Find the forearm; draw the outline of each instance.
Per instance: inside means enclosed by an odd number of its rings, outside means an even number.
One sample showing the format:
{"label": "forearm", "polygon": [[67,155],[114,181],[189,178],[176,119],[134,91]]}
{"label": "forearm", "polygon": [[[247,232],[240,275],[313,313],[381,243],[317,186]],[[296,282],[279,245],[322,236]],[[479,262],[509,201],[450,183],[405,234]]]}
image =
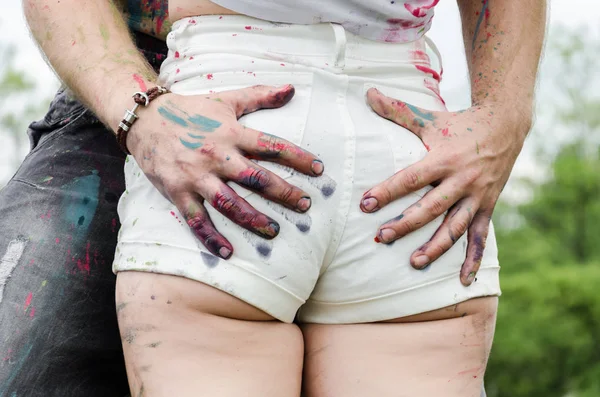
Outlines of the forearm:
{"label": "forearm", "polygon": [[157,76],[133,43],[124,20],[112,1],[101,0],[32,0],[23,3],[25,15],[33,35],[53,68],[59,77],[87,106],[91,108],[104,123],[115,129],[126,108],[134,104],[130,96],[136,91],[140,91],[152,85]]}
{"label": "forearm", "polygon": [[505,109],[509,109],[519,116],[525,122],[531,122],[534,92],[538,66],[545,34],[547,5],[545,0],[486,0],[482,1],[466,0],[458,0],[462,21],[463,35],[470,75],[473,105],[493,104]]}

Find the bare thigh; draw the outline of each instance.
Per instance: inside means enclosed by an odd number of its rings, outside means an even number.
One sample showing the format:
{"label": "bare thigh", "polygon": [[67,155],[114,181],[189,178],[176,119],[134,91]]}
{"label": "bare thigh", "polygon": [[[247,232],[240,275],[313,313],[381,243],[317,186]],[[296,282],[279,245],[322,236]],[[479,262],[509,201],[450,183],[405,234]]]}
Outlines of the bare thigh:
{"label": "bare thigh", "polygon": [[479,397],[482,391],[484,374],[493,338],[498,300],[495,296],[475,299],[443,309],[382,323],[368,324],[338,325],[302,324],[305,346],[303,397],[362,397],[366,396],[393,397]]}
{"label": "bare thigh", "polygon": [[300,395],[303,353],[302,335],[297,325],[281,323],[263,312],[219,290],[198,282],[174,276],[137,272],[120,272],[117,278],[116,299],[119,325],[132,397],[189,396],[228,396],[295,397]]}

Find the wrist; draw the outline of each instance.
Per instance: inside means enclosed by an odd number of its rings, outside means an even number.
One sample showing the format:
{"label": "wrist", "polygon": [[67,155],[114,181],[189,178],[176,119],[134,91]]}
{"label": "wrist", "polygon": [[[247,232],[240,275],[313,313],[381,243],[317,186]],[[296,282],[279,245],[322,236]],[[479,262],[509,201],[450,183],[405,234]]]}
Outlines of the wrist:
{"label": "wrist", "polygon": [[[112,90],[109,91],[109,96],[104,109],[103,120],[115,135],[120,124],[127,110],[131,110],[136,104],[133,97],[136,92],[145,92],[149,89],[158,85],[154,79],[148,78],[152,76],[143,77],[139,74],[134,73],[124,81],[117,83]],[[139,106],[136,111],[136,115],[141,109],[145,106]]]}
{"label": "wrist", "polygon": [[486,99],[478,101],[473,98],[473,107],[481,107],[490,111],[492,115],[500,117],[505,128],[503,128],[505,132],[511,133],[513,138],[523,142],[531,129],[533,122],[533,105],[532,101],[524,101],[514,100],[507,96],[505,100],[496,100]]}

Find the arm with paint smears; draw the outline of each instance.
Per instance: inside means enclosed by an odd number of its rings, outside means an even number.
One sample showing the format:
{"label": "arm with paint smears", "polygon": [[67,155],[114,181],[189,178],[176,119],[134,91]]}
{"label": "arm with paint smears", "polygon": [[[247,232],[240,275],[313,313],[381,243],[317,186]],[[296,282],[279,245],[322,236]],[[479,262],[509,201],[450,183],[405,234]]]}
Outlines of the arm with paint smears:
{"label": "arm with paint smears", "polygon": [[429,152],[425,158],[397,173],[382,183],[365,193],[361,206],[363,212],[374,212],[396,199],[431,184],[437,185],[420,200],[397,217],[381,225],[376,234],[376,242],[389,243],[419,228],[448,211],[442,224],[431,239],[413,253],[410,259],[414,268],[424,269],[454,245],[458,238],[468,231],[467,255],[460,274],[464,286],[472,283],[480,266],[494,208],[511,171],[532,123],[534,89],[546,25],[546,0],[458,0],[472,86],[472,107],[458,112],[428,111],[386,96],[375,89],[369,90],[367,97],[369,104],[381,116],[391,120],[411,131],[420,138]]}
{"label": "arm with paint smears", "polygon": [[[320,176],[324,170],[323,163],[313,155],[291,143],[275,136],[241,126],[237,121],[242,115],[262,109],[282,107],[294,96],[294,86],[286,85],[281,87],[259,86],[208,95],[184,96],[170,93],[159,96],[147,107],[138,110],[139,120],[131,127],[127,140],[128,148],[147,177],[166,198],[175,204],[193,232],[211,253],[225,259],[229,258],[233,251],[232,245],[214,226],[204,206],[205,199],[217,210],[237,224],[264,238],[274,238],[280,230],[277,222],[254,208],[224,182],[232,181],[270,200],[302,213],[309,209],[311,203],[309,195],[251,160],[257,159],[279,163],[312,176]],[[104,0],[25,0],[24,5],[25,15],[34,37],[61,80],[114,131],[125,111],[133,106],[132,94],[156,85],[156,75],[139,52],[130,37],[123,17],[112,1]]]}

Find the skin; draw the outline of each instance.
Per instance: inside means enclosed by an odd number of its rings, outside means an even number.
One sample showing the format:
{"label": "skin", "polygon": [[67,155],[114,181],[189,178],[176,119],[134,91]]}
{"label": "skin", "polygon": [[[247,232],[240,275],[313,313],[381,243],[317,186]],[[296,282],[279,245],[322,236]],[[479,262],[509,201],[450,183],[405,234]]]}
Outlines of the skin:
{"label": "skin", "polygon": [[[170,93],[157,97],[148,107],[137,110],[140,117],[129,131],[127,143],[128,148],[148,178],[165,197],[175,204],[196,236],[213,254],[225,259],[231,256],[234,247],[214,226],[204,206],[205,200],[234,222],[260,236],[269,239],[274,238],[280,230],[277,222],[256,210],[226,185],[227,180],[236,182],[255,191],[264,197],[299,212],[306,212],[310,207],[309,195],[248,159],[256,159],[276,162],[312,176],[322,175],[324,168],[323,163],[310,153],[276,136],[242,127],[237,121],[242,115],[264,109],[284,106],[294,96],[294,86],[287,85],[280,87],[256,86],[234,91],[200,96],[183,96]],[[124,18],[128,17],[128,3],[96,0],[31,0],[23,3],[25,14],[33,35],[57,74],[98,116],[108,126],[116,130],[125,110],[133,106],[132,93],[154,86],[157,77],[132,42]],[[160,2],[154,13],[144,10],[138,24],[156,37],[164,37],[169,27],[165,2]],[[198,11],[222,11],[220,7],[208,7],[206,2],[200,2]],[[259,185],[243,175],[259,175]],[[78,10],[76,20],[68,20],[74,8]]]}
{"label": "skin", "polygon": [[417,269],[424,269],[450,248],[464,232],[468,232],[467,256],[461,271],[461,282],[468,286],[474,281],[481,262],[493,209],[514,165],[531,125],[535,82],[545,32],[546,0],[509,1],[487,0],[482,1],[458,0],[472,88],[472,107],[460,112],[436,112],[425,110],[386,96],[374,88],[368,91],[366,99],[375,112],[409,130],[419,137],[429,152],[424,159],[401,171],[364,193],[361,210],[367,213],[377,211],[398,198],[431,184],[437,186],[402,214],[380,226],[374,241],[382,243],[390,243],[423,226],[447,211],[444,222],[430,240],[412,254],[410,263]]}

